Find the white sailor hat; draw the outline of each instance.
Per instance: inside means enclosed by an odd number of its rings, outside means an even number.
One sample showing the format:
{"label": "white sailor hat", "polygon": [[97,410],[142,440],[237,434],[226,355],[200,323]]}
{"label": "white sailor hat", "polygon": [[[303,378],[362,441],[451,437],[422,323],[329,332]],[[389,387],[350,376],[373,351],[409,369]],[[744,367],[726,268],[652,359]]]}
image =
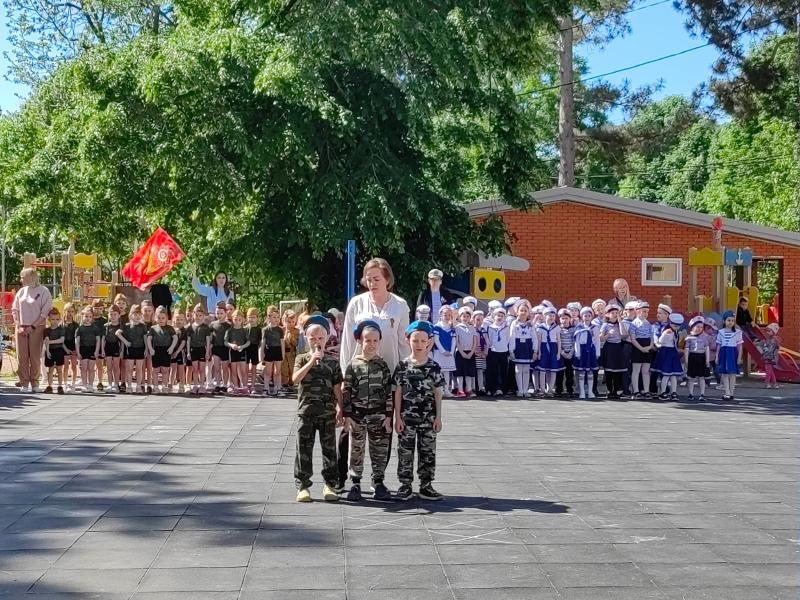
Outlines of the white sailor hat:
{"label": "white sailor hat", "polygon": [[462,303],[466,305],[467,304],[472,304],[473,306],[477,306],[477,302],[478,303],[476,298],[472,296],[467,296],[463,298]]}
{"label": "white sailor hat", "polygon": [[573,302],[569,302],[566,306],[567,310],[577,310],[579,311],[582,307],[580,303],[581,302],[574,301]]}
{"label": "white sailor hat", "polygon": [[661,310],[667,313],[667,314],[671,314],[673,309],[669,306],[665,304],[662,303],[658,305],[658,310]]}
{"label": "white sailor hat", "polygon": [[502,302],[501,302],[497,300],[492,300],[488,302],[488,308],[493,311],[494,310],[503,306]]}
{"label": "white sailor hat", "polygon": [[671,313],[669,316],[669,321],[671,324],[680,325],[684,323],[684,316],[679,313]]}
{"label": "white sailor hat", "polygon": [[630,301],[625,304],[624,309],[627,310],[633,310],[637,309],[638,305],[638,302],[634,301]]}
{"label": "white sailor hat", "polygon": [[551,306],[545,306],[543,310],[543,314],[547,315],[548,314],[553,314],[553,315],[557,314],[557,311],[555,307]]}
{"label": "white sailor hat", "polygon": [[689,327],[690,329],[694,327],[695,325],[700,324],[705,325],[705,322],[703,317],[698,315],[698,316],[693,317],[689,322]]}
{"label": "white sailor hat", "polygon": [[648,302],[646,301],[639,301],[637,304],[637,309],[650,308],[650,306]]}
{"label": "white sailor hat", "polygon": [[520,300],[520,297],[516,297],[512,296],[505,300],[504,305],[507,309],[511,307],[517,302]]}

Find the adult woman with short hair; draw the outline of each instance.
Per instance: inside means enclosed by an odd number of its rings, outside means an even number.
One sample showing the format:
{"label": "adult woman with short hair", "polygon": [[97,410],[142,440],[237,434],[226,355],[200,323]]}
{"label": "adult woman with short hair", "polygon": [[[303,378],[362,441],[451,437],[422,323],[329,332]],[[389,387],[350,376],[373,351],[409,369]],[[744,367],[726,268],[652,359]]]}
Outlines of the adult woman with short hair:
{"label": "adult woman with short hair", "polygon": [[19,367],[18,372],[21,389],[27,391],[36,392],[39,383],[42,357],[43,336],[47,317],[52,307],[52,296],[49,290],[40,284],[37,272],[34,268],[23,268],[20,274],[20,279],[22,286],[17,292],[12,303],[12,314],[15,326],[15,341]]}

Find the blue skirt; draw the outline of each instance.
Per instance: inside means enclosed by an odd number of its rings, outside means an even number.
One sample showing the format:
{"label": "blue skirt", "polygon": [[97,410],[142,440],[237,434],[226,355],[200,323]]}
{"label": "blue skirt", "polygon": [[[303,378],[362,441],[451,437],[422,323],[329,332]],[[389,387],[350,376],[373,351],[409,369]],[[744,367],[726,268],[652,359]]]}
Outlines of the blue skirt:
{"label": "blue skirt", "polygon": [[564,370],[564,366],[558,351],[558,343],[553,341],[549,342],[542,342],[540,345],[540,355],[537,367],[538,370],[552,372]]}
{"label": "blue skirt", "polygon": [[598,358],[596,354],[596,349],[593,343],[580,344],[580,357],[573,362],[573,369],[576,371],[595,371],[599,369],[599,365]]}
{"label": "blue skirt", "polygon": [[513,363],[518,364],[528,364],[532,362],[533,358],[533,346],[532,339],[519,340],[515,340],[514,357]]}
{"label": "blue skirt", "polygon": [[664,346],[658,349],[653,365],[651,370],[664,376],[682,376],[684,371],[678,350],[674,347]]}
{"label": "blue skirt", "polygon": [[722,346],[719,351],[719,363],[716,368],[717,373],[721,375],[728,374],[733,374],[737,375],[740,373],[738,365],[738,350],[736,347],[728,346]]}

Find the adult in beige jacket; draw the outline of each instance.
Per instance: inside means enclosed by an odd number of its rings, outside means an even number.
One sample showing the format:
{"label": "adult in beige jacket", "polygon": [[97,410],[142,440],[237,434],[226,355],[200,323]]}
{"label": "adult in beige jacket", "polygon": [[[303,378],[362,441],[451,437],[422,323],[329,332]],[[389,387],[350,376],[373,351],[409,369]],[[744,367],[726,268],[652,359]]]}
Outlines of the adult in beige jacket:
{"label": "adult in beige jacket", "polygon": [[42,355],[43,339],[47,316],[52,307],[52,297],[50,291],[39,283],[38,274],[34,268],[24,268],[19,275],[22,286],[15,295],[12,306],[12,313],[15,326],[15,338],[19,365],[18,374],[22,390],[35,392],[39,383]]}

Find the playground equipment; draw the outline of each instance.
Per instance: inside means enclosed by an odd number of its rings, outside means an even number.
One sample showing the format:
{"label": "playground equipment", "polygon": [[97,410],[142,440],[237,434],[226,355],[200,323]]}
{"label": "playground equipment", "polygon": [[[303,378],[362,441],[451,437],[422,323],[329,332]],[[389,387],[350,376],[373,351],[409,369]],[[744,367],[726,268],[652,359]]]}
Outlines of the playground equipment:
{"label": "playground equipment", "polygon": [[78,302],[87,303],[96,298],[111,302],[118,282],[118,275],[116,271],[112,272],[110,281],[104,281],[97,254],[75,253],[74,239],[67,250],[61,253],[61,261],[52,261],[42,260],[32,253],[24,253],[23,258],[23,267],[48,268],[61,269],[60,288],[60,295],[54,290],[54,305],[62,311],[64,304],[70,302]]}
{"label": "playground equipment", "polygon": [[[781,347],[779,352],[777,364],[774,367],[775,374],[778,381],[786,383],[800,383],[800,353]],[[766,337],[760,327],[752,327],[749,333],[752,335],[744,335],[744,349],[753,361],[759,370],[764,370],[764,362],[761,344]]]}
{"label": "playground equipment", "polygon": [[[707,247],[699,249],[692,246],[689,250],[689,275],[688,298],[689,312],[707,313],[722,313],[728,310],[736,310],[740,297],[747,297],[751,306],[758,306],[758,290],[752,283],[753,254],[751,248],[740,248],[736,249],[724,248],[717,250]],[[712,268],[710,294],[698,294],[698,272],[700,268]],[[744,284],[742,289],[728,285],[732,271],[737,268],[742,268]]]}

